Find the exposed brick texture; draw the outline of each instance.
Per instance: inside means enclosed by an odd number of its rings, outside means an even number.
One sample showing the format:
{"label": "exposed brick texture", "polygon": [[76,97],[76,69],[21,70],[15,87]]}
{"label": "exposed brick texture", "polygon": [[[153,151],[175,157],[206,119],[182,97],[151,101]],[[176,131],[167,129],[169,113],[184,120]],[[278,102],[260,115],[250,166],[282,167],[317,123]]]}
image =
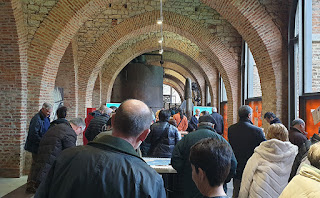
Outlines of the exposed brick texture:
{"label": "exposed brick texture", "polygon": [[[159,50],[159,27],[155,22],[159,17],[159,0],[3,0],[0,4],[0,87],[1,93],[0,112],[0,176],[19,177],[23,172],[25,163],[25,173],[30,165],[29,157],[25,153],[23,148],[30,119],[39,109],[43,102],[53,102],[52,92],[55,85],[65,89],[65,104],[70,108],[69,115],[84,117],[86,107],[97,107],[102,103],[110,101],[113,84],[117,75],[131,59],[144,53]],[[262,103],[262,114],[267,111],[274,111],[284,123],[287,119],[287,29],[289,8],[292,0],[221,0],[217,1],[201,0],[175,0],[173,1],[164,1],[164,56],[166,73],[164,83],[175,88],[183,100],[183,78],[190,77],[200,86],[202,102],[205,101],[205,84],[209,86],[213,105],[218,106],[219,74],[221,74],[226,87],[228,100],[227,117],[229,126],[237,121],[237,110],[241,102],[240,73],[241,45],[243,40],[247,42],[254,57],[261,83]],[[319,1],[313,0],[313,32],[319,35]],[[314,76],[318,76],[319,56],[320,52],[319,41],[314,41],[313,46],[313,58]],[[159,59],[147,57],[148,62],[153,63]],[[262,127],[268,128],[264,120]],[[79,144],[83,137],[78,137]]]}
{"label": "exposed brick texture", "polygon": [[[223,77],[226,85],[229,100],[231,100],[229,109],[230,114],[228,118],[232,120],[235,118],[233,110],[237,108],[238,100],[238,87],[239,83],[238,66],[234,58],[221,42],[220,39],[214,36],[206,29],[200,26],[190,19],[174,13],[167,12],[164,14],[166,22],[164,26],[164,31],[174,32],[184,36],[190,37],[191,41],[201,47],[206,56],[206,58],[197,59],[199,63],[204,62],[210,59],[210,65],[215,65]],[[79,70],[83,72],[81,76],[88,76],[90,80],[95,79],[96,74],[88,72],[93,71],[97,72],[107,58],[111,54],[111,50],[119,46],[125,40],[139,35],[144,32],[150,32],[157,31],[158,27],[154,23],[157,18],[157,12],[150,12],[130,18],[116,26],[99,38],[95,45],[86,56],[86,57],[81,64],[90,70]],[[90,82],[86,83],[86,79],[83,79],[83,83],[79,81],[79,86],[91,90],[91,94],[87,92],[87,97],[79,97],[87,100],[82,102],[84,104],[78,103],[85,106],[91,105],[92,96],[91,98],[94,83]],[[212,72],[209,65],[208,69],[203,70],[208,74]],[[118,69],[120,64],[115,64]],[[113,72],[111,68],[107,71]],[[197,56],[195,53],[191,56]],[[98,60],[95,62],[91,61],[93,60]],[[176,23],[177,20],[181,23]],[[232,78],[227,77],[232,75]],[[112,93],[109,90],[109,95]],[[187,43],[184,44],[186,47]]]}
{"label": "exposed brick texture", "polygon": [[[254,57],[259,73],[261,82],[262,96],[262,106],[263,112],[270,111],[275,112],[282,120],[286,121],[287,115],[287,75],[287,41],[282,36],[279,27],[274,22],[274,18],[270,16],[265,7],[256,0],[240,0],[235,2],[227,0],[219,1],[215,1],[201,0],[205,3],[220,13],[222,17],[227,19],[240,34],[247,43]],[[264,120],[263,127],[267,128],[267,124]],[[228,113],[230,107],[228,102]]]}
{"label": "exposed brick texture", "polygon": [[0,80],[0,89],[1,93],[0,98],[0,166],[0,177],[17,177],[21,176],[23,168],[24,154],[23,150],[26,128],[26,110],[27,104],[26,83],[27,66],[26,62],[27,56],[26,49],[26,32],[24,28],[22,10],[21,5],[19,1],[13,1],[5,0],[0,3]]}
{"label": "exposed brick texture", "polygon": [[75,106],[76,101],[75,100],[75,79],[74,64],[72,47],[71,42],[65,52],[64,56],[62,58],[60,63],[59,68],[55,82],[56,87],[63,87],[64,89],[64,104],[68,109],[67,119],[77,117]]}

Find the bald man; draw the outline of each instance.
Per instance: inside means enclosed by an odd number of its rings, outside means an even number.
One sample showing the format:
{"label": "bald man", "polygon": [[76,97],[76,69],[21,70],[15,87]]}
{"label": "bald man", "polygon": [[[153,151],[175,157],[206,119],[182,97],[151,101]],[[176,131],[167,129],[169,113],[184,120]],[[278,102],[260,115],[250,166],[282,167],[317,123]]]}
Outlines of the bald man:
{"label": "bald man", "polygon": [[57,159],[52,168],[45,182],[41,184],[34,198],[41,197],[57,197],[61,198],[68,197],[138,197],[166,197],[163,181],[159,174],[149,166],[145,162],[135,151],[146,138],[150,131],[150,125],[152,121],[152,114],[147,105],[140,101],[131,99],[122,103],[118,109],[112,122],[113,129],[112,136],[108,135],[96,139],[85,146],[81,146],[65,150]]}

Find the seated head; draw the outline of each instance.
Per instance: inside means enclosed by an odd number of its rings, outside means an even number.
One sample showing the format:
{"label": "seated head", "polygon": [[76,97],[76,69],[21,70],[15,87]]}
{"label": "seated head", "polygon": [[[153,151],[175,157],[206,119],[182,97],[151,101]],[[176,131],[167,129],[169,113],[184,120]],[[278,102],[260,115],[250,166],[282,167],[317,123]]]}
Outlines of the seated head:
{"label": "seated head", "polygon": [[277,139],[283,141],[289,141],[289,136],[287,128],[282,124],[281,123],[277,123],[275,124],[271,124],[269,128],[268,129],[266,137],[267,140],[273,139]]}
{"label": "seated head", "polygon": [[208,138],[201,140],[191,147],[190,152],[190,160],[192,168],[192,178],[201,193],[204,184],[208,184],[212,187],[217,187],[222,185],[225,181],[230,171],[232,154],[233,152],[230,146],[227,142],[219,140],[215,138]]}
{"label": "seated head", "polygon": [[213,129],[216,124],[216,120],[210,115],[203,115],[205,116],[200,116],[199,121],[199,125],[198,123],[199,127],[201,125],[205,125],[212,126]]}

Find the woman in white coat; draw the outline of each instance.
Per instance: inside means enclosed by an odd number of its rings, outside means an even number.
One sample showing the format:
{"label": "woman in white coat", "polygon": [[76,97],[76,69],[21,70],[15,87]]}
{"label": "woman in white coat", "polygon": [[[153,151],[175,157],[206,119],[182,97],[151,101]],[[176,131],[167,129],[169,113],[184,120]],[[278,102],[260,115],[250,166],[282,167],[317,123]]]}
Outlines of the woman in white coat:
{"label": "woman in white coat", "polygon": [[284,125],[280,124],[272,124],[269,128],[266,137],[267,141],[263,142],[257,147],[255,148],[254,153],[248,161],[244,170],[241,185],[239,196],[241,198],[246,198],[250,197],[255,198],[278,198],[281,193],[288,183],[288,178],[289,178],[293,162],[298,152],[298,147],[290,143],[288,137],[288,131]]}

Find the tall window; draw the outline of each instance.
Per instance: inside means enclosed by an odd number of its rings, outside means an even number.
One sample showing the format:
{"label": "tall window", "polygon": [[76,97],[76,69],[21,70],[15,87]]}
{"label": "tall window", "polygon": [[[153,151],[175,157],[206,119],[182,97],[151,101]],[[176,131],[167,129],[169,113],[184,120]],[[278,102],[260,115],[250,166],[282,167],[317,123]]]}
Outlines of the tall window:
{"label": "tall window", "polygon": [[262,95],[260,80],[257,67],[252,54],[246,42],[244,43],[243,70],[243,91],[243,95],[245,100],[252,98],[261,97]]}
{"label": "tall window", "polygon": [[181,103],[181,99],[178,93],[175,89],[168,85],[165,85],[164,83],[163,88],[163,93],[164,103],[179,104]]}
{"label": "tall window", "polygon": [[314,123],[311,112],[316,108],[320,106],[320,2],[317,0],[294,0],[292,9],[290,14],[289,29],[289,76],[289,123],[295,118],[300,117],[306,121],[306,129],[309,138],[312,134],[317,132],[320,125],[319,123]]}

